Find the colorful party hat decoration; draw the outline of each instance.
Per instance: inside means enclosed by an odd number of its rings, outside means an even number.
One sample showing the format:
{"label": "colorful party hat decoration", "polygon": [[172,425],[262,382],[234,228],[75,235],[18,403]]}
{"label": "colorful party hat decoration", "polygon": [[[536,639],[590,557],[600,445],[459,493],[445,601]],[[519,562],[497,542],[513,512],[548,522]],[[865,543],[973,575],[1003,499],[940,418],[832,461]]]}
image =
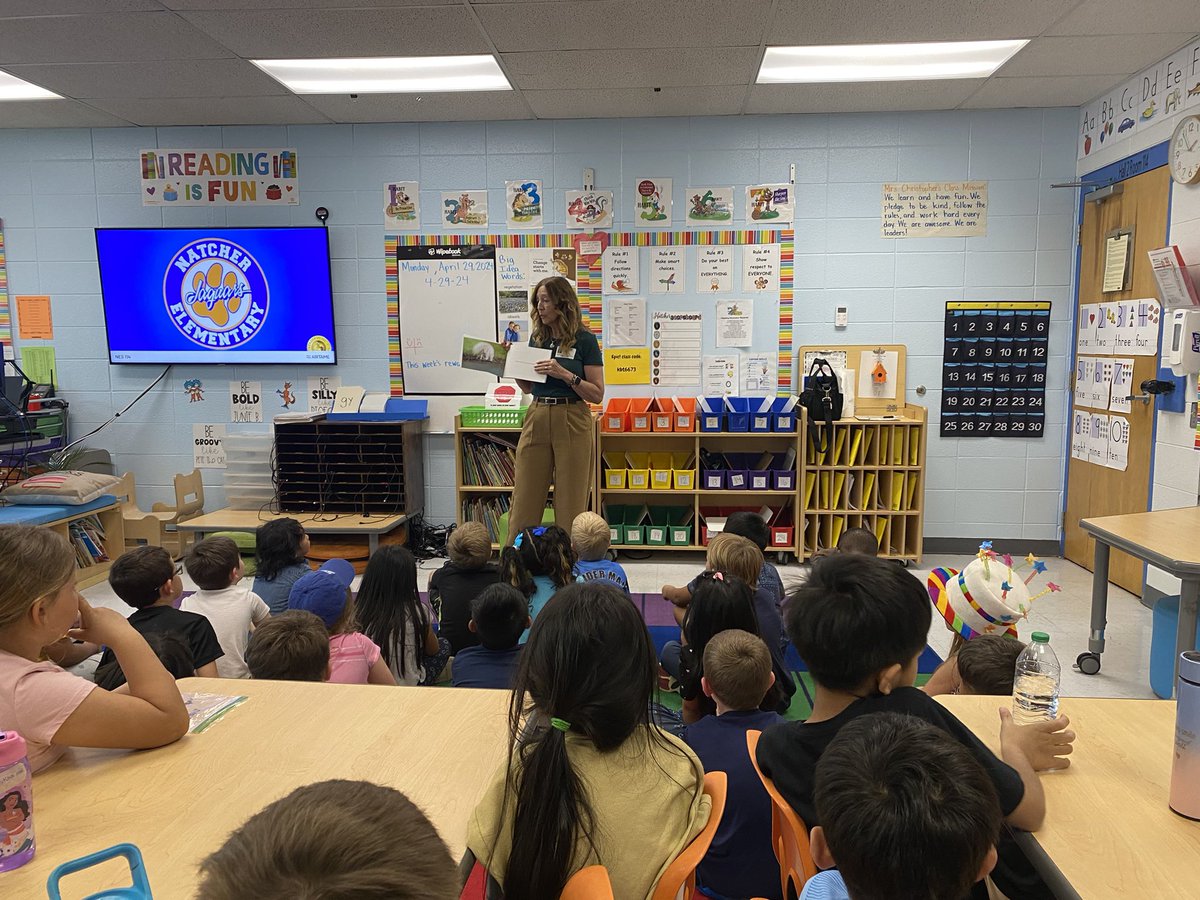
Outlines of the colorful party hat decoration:
{"label": "colorful party hat decoration", "polygon": [[[1010,554],[997,555],[990,541],[983,541],[974,559],[961,571],[945,568],[933,568],[927,581],[927,589],[934,605],[952,631],[969,640],[978,634],[1003,632],[1017,637],[1016,623],[1027,616],[1034,601],[1047,594],[1060,591],[1062,587],[1050,581],[1040,593],[1031,595],[1028,586],[1037,576],[1047,573],[1046,565],[1031,553],[1014,568]],[[1031,570],[1023,579],[1016,574],[1027,568]]]}

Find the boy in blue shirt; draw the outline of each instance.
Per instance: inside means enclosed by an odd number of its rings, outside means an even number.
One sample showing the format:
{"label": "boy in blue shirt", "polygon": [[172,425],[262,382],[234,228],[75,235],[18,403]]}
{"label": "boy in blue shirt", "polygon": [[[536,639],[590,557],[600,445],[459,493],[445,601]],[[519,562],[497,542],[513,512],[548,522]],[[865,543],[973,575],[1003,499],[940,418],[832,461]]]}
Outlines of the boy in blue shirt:
{"label": "boy in blue shirt", "polygon": [[532,623],[529,613],[528,601],[520,591],[508,584],[496,583],[484,589],[471,603],[471,618],[468,628],[479,637],[480,645],[464,648],[457,653],[452,664],[452,682],[455,687],[511,689],[519,659],[521,635]]}
{"label": "boy in blue shirt", "polygon": [[759,705],[775,680],[770,652],[761,638],[742,630],[726,630],[715,635],[704,648],[701,689],[716,704],[716,713],[686,727],[681,736],[702,761],[705,771],[724,771],[728,777],[726,808],[715,837],[697,872],[700,889],[704,895],[719,898],[761,897],[770,900],[782,900],[778,866],[771,846],[771,802],[749,756],[746,737],[747,731],[760,731],[784,721],[777,713],[759,710]]}
{"label": "boy in blue shirt", "polygon": [[585,582],[600,581],[615,585],[630,596],[628,579],[622,565],[606,558],[611,540],[610,527],[604,518],[594,512],[584,511],[573,520],[571,531],[572,546],[577,558],[574,571],[578,579]]}
{"label": "boy in blue shirt", "polygon": [[915,717],[889,712],[860,717],[846,725],[823,753],[816,769],[815,802],[822,825],[811,829],[812,859],[825,870],[838,865],[838,870],[823,871],[805,883],[800,900],[867,900],[871,898],[922,897],[931,900],[962,900],[995,867],[1002,815],[996,791],[985,770],[961,744],[939,729]]}

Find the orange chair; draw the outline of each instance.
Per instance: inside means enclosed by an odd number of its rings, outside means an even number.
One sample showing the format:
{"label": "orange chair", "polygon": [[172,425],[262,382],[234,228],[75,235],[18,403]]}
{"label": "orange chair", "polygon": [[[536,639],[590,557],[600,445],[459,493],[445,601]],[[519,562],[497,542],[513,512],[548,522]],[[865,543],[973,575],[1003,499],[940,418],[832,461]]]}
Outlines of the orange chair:
{"label": "orange chair", "polygon": [[613,890],[607,870],[603,865],[591,865],[578,870],[569,880],[560,895],[559,900],[614,900]]}
{"label": "orange chair", "polygon": [[[757,763],[756,751],[761,731],[748,731],[746,736],[749,755],[756,771],[772,802],[772,846],[780,867],[781,884],[783,896],[799,896],[803,884],[819,871],[812,857],[808,831],[801,819],[781,795],[771,779],[764,775]],[[793,891],[789,895],[789,884]]]}
{"label": "orange chair", "polygon": [[704,777],[704,793],[711,798],[711,813],[708,821],[702,830],[692,841],[669,865],[651,895],[651,900],[675,900],[680,897],[690,900],[695,892],[695,870],[707,852],[719,826],[724,810],[727,791],[727,775],[723,772],[709,772]]}

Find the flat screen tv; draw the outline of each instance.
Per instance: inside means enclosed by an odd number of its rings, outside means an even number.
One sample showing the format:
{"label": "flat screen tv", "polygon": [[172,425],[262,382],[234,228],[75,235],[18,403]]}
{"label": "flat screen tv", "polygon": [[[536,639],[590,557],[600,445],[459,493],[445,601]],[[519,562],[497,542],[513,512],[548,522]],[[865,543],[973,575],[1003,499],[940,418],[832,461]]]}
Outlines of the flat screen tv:
{"label": "flat screen tv", "polygon": [[97,228],[96,239],[109,358],[112,364],[158,363],[219,364],[334,364],[336,356],[328,233],[324,227],[279,227],[245,228],[214,227],[210,228]]}

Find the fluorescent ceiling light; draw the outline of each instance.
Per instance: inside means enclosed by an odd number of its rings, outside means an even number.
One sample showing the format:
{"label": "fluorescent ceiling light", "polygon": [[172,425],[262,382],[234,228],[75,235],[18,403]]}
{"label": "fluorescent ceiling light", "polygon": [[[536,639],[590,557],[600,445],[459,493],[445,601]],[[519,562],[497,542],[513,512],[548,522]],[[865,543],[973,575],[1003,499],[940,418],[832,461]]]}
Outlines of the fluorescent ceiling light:
{"label": "fluorescent ceiling light", "polygon": [[1028,40],[814,46],[767,47],[756,83],[815,83],[987,78],[1026,44]]}
{"label": "fluorescent ceiling light", "polygon": [[0,72],[0,101],[54,99],[63,99],[61,96],[50,91],[32,84],[5,72]]}
{"label": "fluorescent ceiling light", "polygon": [[425,93],[467,91],[495,91],[512,89],[494,57],[489,55],[470,56],[265,60],[251,60],[255,65],[296,94],[403,93]]}

